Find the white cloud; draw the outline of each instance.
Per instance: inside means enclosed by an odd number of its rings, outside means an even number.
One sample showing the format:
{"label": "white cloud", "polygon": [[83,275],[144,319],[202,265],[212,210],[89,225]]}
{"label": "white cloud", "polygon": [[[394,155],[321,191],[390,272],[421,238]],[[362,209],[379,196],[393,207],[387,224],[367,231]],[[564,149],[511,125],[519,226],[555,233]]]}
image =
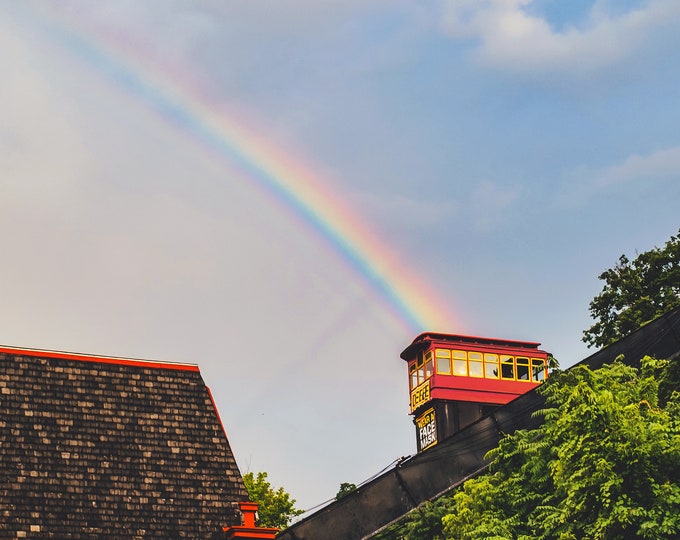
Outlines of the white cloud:
{"label": "white cloud", "polygon": [[680,145],[654,151],[646,155],[632,154],[616,163],[602,167],[579,166],[566,174],[563,188],[552,200],[559,207],[572,209],[583,206],[592,201],[609,201],[611,196],[628,193],[639,194],[640,190],[649,191],[656,189],[664,189],[663,185],[677,184],[680,174]]}
{"label": "white cloud", "polygon": [[657,180],[672,178],[680,179],[680,146],[656,151],[648,155],[632,155],[620,164],[606,168],[595,176],[595,185],[599,187],[605,187],[637,181]]}
{"label": "white cloud", "polygon": [[590,73],[602,67],[614,64],[628,57],[631,53],[656,36],[663,29],[673,31],[680,20],[680,3],[675,0],[650,0],[644,7],[616,15],[611,13],[603,2],[596,2],[584,23],[578,26],[570,26],[560,30],[551,27],[548,21],[528,11],[535,0],[449,0],[444,3],[444,30],[453,37],[473,40],[478,44],[474,54],[480,62],[491,66],[518,72],[536,71]]}

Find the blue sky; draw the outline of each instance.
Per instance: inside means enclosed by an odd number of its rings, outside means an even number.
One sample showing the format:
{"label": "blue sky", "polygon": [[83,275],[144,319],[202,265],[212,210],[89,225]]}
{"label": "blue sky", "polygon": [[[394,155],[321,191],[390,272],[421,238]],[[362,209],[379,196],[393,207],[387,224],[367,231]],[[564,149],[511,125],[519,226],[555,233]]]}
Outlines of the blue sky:
{"label": "blue sky", "polygon": [[3,344],[198,363],[213,392],[242,471],[267,470],[273,483],[285,486],[305,509],[333,496],[342,482],[359,483],[398,457],[415,452],[414,428],[408,415],[407,377],[399,353],[415,336],[404,331],[336,252],[286,210],[236,175],[232,167],[119,83],[109,67],[76,44],[77,38],[127,47],[177,85],[188,82],[253,122],[271,142],[322,172],[321,178],[409,269],[433,288],[456,316],[460,326],[435,330],[539,341],[567,367],[588,354],[580,335],[589,326],[588,303],[602,286],[596,277],[624,253],[631,255],[663,244],[680,226],[680,106],[679,4],[674,0],[569,2],[517,0],[413,2],[371,0],[359,2],[166,0],[99,2],[68,0],[55,13],[46,1],[0,2],[1,119],[0,124],[0,242],[6,255],[0,269]]}

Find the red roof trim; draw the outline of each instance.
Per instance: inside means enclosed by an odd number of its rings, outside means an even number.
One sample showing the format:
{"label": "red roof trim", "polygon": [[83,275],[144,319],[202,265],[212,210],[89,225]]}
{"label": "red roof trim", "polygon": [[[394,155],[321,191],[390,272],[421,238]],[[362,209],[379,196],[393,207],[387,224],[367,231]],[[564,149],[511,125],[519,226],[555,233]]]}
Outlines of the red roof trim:
{"label": "red roof trim", "polygon": [[434,332],[424,332],[417,336],[409,346],[401,353],[400,357],[405,360],[409,361],[414,353],[427,348],[433,343],[442,344],[460,344],[461,347],[488,347],[511,348],[536,351],[541,344],[540,342],[512,340],[477,336],[469,336],[457,334],[449,334]]}
{"label": "red roof trim", "polygon": [[213,407],[218,421],[222,429],[222,431],[225,437],[225,439],[227,439],[226,430],[222,421],[215,401],[212,393],[209,387],[206,385],[205,387],[207,391]]}
{"label": "red roof trim", "polygon": [[127,358],[113,357],[54,351],[24,348],[9,347],[0,345],[0,353],[43,358],[53,358],[67,360],[72,360],[95,363],[113,364],[144,368],[163,369],[167,369],[198,372],[200,368],[195,364],[164,362]]}

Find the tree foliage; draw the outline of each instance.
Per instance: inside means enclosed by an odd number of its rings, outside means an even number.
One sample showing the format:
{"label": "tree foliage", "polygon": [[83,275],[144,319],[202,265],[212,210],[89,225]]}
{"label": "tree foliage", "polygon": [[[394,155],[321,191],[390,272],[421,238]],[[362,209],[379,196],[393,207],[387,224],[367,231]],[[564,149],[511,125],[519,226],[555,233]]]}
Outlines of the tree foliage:
{"label": "tree foliage", "polygon": [[443,540],[443,527],[442,518],[449,513],[455,510],[454,502],[450,497],[444,496],[432,501],[428,501],[410,513],[406,519],[403,519],[370,538],[373,540]]}
{"label": "tree foliage", "polygon": [[339,490],[336,495],[336,499],[340,499],[346,496],[355,491],[357,488],[356,484],[344,482],[340,484]]}
{"label": "tree foliage", "polygon": [[592,318],[596,321],[594,325],[584,332],[583,341],[590,346],[606,346],[623,337],[650,321],[680,305],[680,230],[677,236],[672,236],[663,248],[656,248],[640,254],[632,262],[623,254],[615,267],[602,273],[598,278],[605,282],[604,288],[591,302],[589,308]]}
{"label": "tree foliage", "polygon": [[259,503],[258,516],[258,525],[264,527],[275,527],[281,529],[287,527],[291,520],[295,517],[303,513],[303,511],[295,508],[295,501],[281,486],[277,489],[273,488],[267,480],[268,473],[264,472],[258,472],[256,476],[251,472],[244,475],[243,479],[251,501]]}
{"label": "tree foliage", "polygon": [[547,399],[547,408],[540,412],[546,419],[541,427],[532,431],[521,430],[505,438],[487,457],[493,460],[490,473],[468,481],[452,498],[452,511],[442,519],[444,538],[467,539],[608,539],[641,538],[670,539],[680,535],[680,393],[671,391],[664,408],[659,403],[658,382],[670,368],[670,363],[646,358],[640,371],[618,362],[594,371],[582,365],[557,375],[541,388]]}
{"label": "tree foliage", "polygon": [[453,501],[447,497],[442,497],[434,501],[429,501],[412,514],[412,518],[405,528],[405,538],[409,540],[440,540],[444,538],[443,533],[443,517],[454,510]]}
{"label": "tree foliage", "polygon": [[520,430],[505,438],[486,457],[492,461],[489,472],[468,481],[451,495],[426,503],[403,520],[376,536],[376,540],[457,540],[518,539],[573,540],[583,538],[612,540],[634,538],[672,539],[680,537],[680,393],[677,386],[680,358],[670,362],[646,357],[639,370],[618,362],[595,371],[583,365],[555,374],[538,390],[546,396],[546,407],[537,413],[545,418],[542,426],[533,430]]}

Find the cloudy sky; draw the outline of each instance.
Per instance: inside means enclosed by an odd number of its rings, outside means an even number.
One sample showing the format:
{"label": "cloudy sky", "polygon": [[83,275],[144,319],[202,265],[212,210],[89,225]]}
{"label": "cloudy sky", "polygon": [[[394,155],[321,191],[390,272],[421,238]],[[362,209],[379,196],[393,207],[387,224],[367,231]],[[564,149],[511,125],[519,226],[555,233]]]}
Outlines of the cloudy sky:
{"label": "cloudy sky", "polygon": [[601,288],[597,276],[620,257],[660,246],[678,230],[680,203],[680,3],[674,0],[465,0],[408,2],[399,0],[268,0],[24,1],[0,0],[0,239],[3,257],[0,266],[1,344],[197,363],[213,392],[242,472],[265,470],[306,509],[335,495],[341,482],[359,483],[401,456],[415,453],[415,434],[408,412],[407,376],[399,354],[422,329],[539,341],[566,367],[591,353],[580,340],[589,324],[588,303]]}

